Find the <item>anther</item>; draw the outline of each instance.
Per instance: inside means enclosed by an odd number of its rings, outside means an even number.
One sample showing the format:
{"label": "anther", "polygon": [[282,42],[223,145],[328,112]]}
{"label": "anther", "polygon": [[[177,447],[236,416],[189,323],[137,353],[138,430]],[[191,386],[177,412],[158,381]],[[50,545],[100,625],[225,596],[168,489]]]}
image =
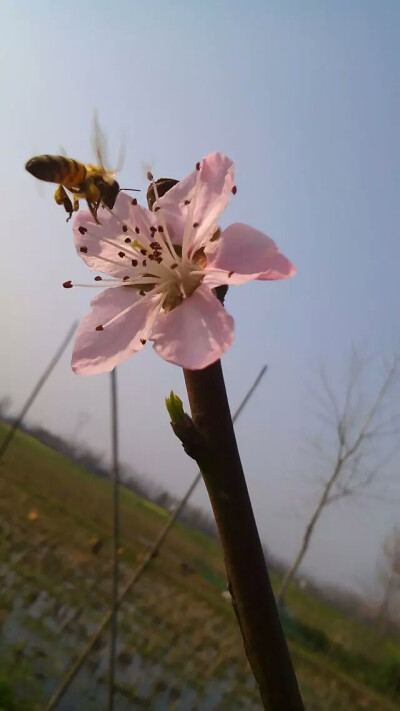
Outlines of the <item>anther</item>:
{"label": "anther", "polygon": [[170,268],[171,270],[177,268],[178,266],[178,264],[177,263],[173,263]]}
{"label": "anther", "polygon": [[162,248],[159,242],[155,241],[154,241],[149,244],[150,248],[154,250]]}
{"label": "anther", "polygon": [[148,170],[147,174],[147,178],[149,181],[153,181],[154,179],[153,175],[150,170],[149,172]]}
{"label": "anther", "polygon": [[128,230],[128,229],[127,225],[124,224],[122,228],[123,232],[127,232]]}
{"label": "anther", "polygon": [[196,170],[199,171],[200,169],[200,164],[201,166],[200,162],[197,162],[196,165]]}
{"label": "anther", "polygon": [[63,287],[69,289],[67,288],[72,288],[73,286],[72,282],[73,281],[69,280],[63,283]]}
{"label": "anther", "polygon": [[184,201],[184,205],[189,205],[191,201],[188,199],[187,199]]}
{"label": "anther", "polygon": [[156,206],[154,209],[154,212],[157,212],[161,209],[160,206]]}
{"label": "anther", "polygon": [[134,259],[132,259],[131,262],[132,266],[135,267],[138,265],[138,260]]}
{"label": "anther", "polygon": [[131,203],[134,207],[135,206],[137,205],[137,200],[135,197],[134,199],[132,199]]}
{"label": "anther", "polygon": [[82,226],[81,225],[78,229],[79,232],[83,235],[87,233],[87,228],[86,228]]}
{"label": "anther", "polygon": [[80,252],[82,253],[86,253],[88,252],[88,248],[85,246],[81,246],[80,248]]}
{"label": "anther", "polygon": [[129,280],[130,278],[130,276],[124,276],[123,279],[124,282]]}
{"label": "anther", "polygon": [[151,226],[150,228],[150,232],[153,234],[156,233],[157,230],[155,226]]}
{"label": "anther", "polygon": [[142,262],[142,266],[145,267],[147,263],[145,258]]}
{"label": "anther", "polygon": [[162,225],[159,225],[157,229],[158,229],[158,232],[163,233],[164,231],[164,229]]}
{"label": "anther", "polygon": [[140,338],[140,341],[143,346],[145,345],[147,341],[145,340],[147,339]]}
{"label": "anther", "polygon": [[121,258],[125,257],[125,252],[121,251],[119,253],[118,251],[118,256]]}
{"label": "anther", "polygon": [[234,273],[234,271],[230,271],[228,274],[228,278],[230,278]]}
{"label": "anther", "polygon": [[140,250],[140,252],[142,255],[146,255],[147,254],[147,250],[144,248]]}
{"label": "anther", "polygon": [[145,296],[146,293],[145,290],[140,290],[139,293],[141,296]]}
{"label": "anther", "polygon": [[135,232],[136,234],[140,234],[140,230],[138,226],[135,227]]}
{"label": "anther", "polygon": [[98,331],[102,331],[104,330],[102,325],[98,325],[95,330]]}
{"label": "anther", "polygon": [[96,281],[101,281],[102,279],[102,277],[101,276],[97,276],[93,279]]}
{"label": "anther", "polygon": [[126,244],[130,243],[131,241],[132,240],[128,237],[126,238],[124,239],[126,240],[124,240]]}
{"label": "anther", "polygon": [[194,227],[195,229],[199,227],[199,223],[197,222],[196,221],[193,225],[193,229]]}
{"label": "anther", "polygon": [[237,186],[235,185],[233,186],[231,191],[233,195],[236,195],[237,191]]}

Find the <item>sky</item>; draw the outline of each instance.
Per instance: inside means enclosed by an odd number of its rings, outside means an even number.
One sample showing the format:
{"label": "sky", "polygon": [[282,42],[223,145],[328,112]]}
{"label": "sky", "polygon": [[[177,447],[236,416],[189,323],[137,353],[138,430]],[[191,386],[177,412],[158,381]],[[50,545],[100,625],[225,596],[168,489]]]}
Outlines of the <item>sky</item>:
{"label": "sky", "polygon": [[[220,223],[245,222],[269,234],[299,269],[294,279],[275,283],[255,283],[229,290],[225,306],[235,319],[235,343],[222,360],[230,404],[235,408],[265,362],[269,370],[237,425],[236,432],[261,537],[274,554],[290,561],[319,493],[317,481],[329,472],[308,443],[321,429],[310,391],[317,387],[319,364],[324,363],[335,393],[343,392],[345,360],[352,345],[377,360],[399,350],[399,265],[400,261],[399,140],[400,98],[398,93],[400,4],[390,0],[292,0],[136,1],[128,0],[57,3],[3,0],[0,7],[0,85],[2,128],[0,135],[0,229],[2,249],[0,291],[0,396],[10,394],[16,412],[72,323],[88,312],[90,295],[87,289],[62,290],[64,280],[88,281],[88,272],[73,249],[71,229],[52,197],[54,186],[39,184],[23,168],[28,158],[43,153],[59,153],[61,145],[72,158],[92,162],[91,131],[94,109],[109,140],[110,162],[116,161],[121,142],[126,138],[128,151],[118,180],[122,186],[140,188],[144,205],[147,167],[157,176],[184,177],[200,158],[218,149],[234,160],[238,193]],[[170,430],[164,399],[171,389],[185,399],[182,371],[160,359],[149,346],[118,368],[121,458],[137,471],[177,495],[183,494],[196,471]],[[399,456],[384,474],[391,480],[378,488],[379,500],[368,495],[326,510],[302,570],[325,582],[356,588],[373,586],[381,542],[400,515]],[[34,404],[28,420],[80,441],[109,458],[109,376],[79,377],[70,371],[71,347]],[[367,399],[379,381],[373,365],[363,396]],[[207,509],[207,496],[201,485],[193,501]]]}

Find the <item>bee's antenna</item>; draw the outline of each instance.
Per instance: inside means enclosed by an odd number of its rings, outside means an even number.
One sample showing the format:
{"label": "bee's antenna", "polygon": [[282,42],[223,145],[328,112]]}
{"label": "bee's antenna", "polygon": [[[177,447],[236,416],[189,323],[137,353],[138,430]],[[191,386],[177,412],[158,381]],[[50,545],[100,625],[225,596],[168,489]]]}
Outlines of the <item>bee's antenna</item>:
{"label": "bee's antenna", "polygon": [[120,188],[119,191],[120,192],[124,190],[127,191],[136,191],[140,192],[140,189],[124,188]]}

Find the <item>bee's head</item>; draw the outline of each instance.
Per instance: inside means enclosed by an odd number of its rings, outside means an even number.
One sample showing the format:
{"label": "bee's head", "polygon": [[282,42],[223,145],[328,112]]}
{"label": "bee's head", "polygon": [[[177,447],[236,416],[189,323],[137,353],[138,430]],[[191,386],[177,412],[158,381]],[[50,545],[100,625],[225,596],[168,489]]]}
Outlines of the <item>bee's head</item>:
{"label": "bee's head", "polygon": [[113,179],[109,181],[105,180],[103,176],[97,176],[92,180],[98,189],[101,196],[102,201],[107,207],[111,209],[113,208],[118,194],[120,190],[118,182]]}

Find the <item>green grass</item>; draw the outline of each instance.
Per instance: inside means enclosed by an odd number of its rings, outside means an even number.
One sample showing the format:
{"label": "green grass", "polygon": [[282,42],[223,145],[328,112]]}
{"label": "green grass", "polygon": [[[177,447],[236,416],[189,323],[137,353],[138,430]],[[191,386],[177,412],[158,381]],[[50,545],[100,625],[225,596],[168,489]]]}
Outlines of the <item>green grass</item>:
{"label": "green grass", "polygon": [[[96,621],[108,598],[112,520],[110,483],[94,476],[28,435],[19,432],[0,464],[0,514],[3,534],[0,560],[10,560],[10,553],[24,556],[12,565],[25,586],[27,599],[34,599],[36,590],[45,589],[56,599],[64,602],[68,583],[68,603],[78,605],[87,600],[91,618]],[[217,541],[178,522],[171,531],[161,551],[129,598],[140,608],[143,630],[136,629],[130,643],[145,655],[159,657],[161,648],[165,650],[165,664],[182,670],[189,659],[196,660],[198,677],[221,673],[227,664],[235,663],[248,679],[248,671],[232,609],[220,595],[225,579],[223,558]],[[299,677],[311,711],[371,709],[375,711],[393,708],[367,686],[384,693],[386,681],[393,672],[391,665],[400,658],[400,646],[396,640],[382,640],[374,630],[292,584],[287,601],[299,624],[321,632],[321,647],[313,649],[305,636],[293,638],[292,647]],[[145,549],[143,540],[154,540],[165,523],[168,512],[121,487],[121,534],[123,575],[128,576]],[[13,599],[4,590],[0,603],[0,621],[6,617]],[[189,563],[198,570],[198,575],[183,575],[179,566],[180,560]],[[105,543],[98,556],[92,553],[91,539],[100,537]],[[36,521],[28,520],[32,511],[38,512]],[[7,428],[0,424],[0,442]],[[125,623],[128,638],[131,621]],[[276,576],[272,576],[274,585],[280,583]]]}

